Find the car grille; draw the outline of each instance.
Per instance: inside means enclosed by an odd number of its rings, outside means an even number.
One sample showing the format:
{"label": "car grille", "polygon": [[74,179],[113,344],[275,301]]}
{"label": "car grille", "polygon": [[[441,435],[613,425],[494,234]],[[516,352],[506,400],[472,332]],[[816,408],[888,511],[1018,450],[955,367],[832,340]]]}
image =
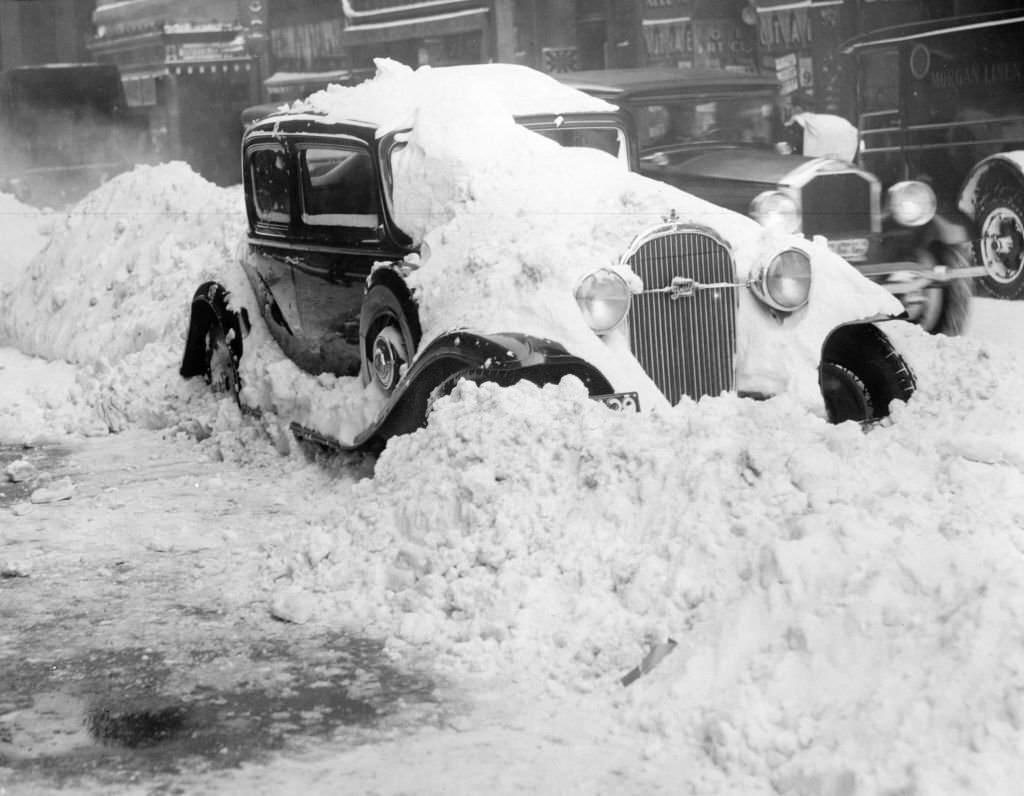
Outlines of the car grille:
{"label": "car grille", "polygon": [[856,172],[821,173],[805,185],[802,190],[803,226],[802,231],[806,235],[842,236],[855,233],[865,234],[872,229],[872,206],[874,201],[872,183]]}
{"label": "car grille", "polygon": [[[672,298],[669,293],[646,292],[634,298],[629,318],[632,349],[640,364],[666,397],[675,405],[684,394],[696,400],[705,395],[715,395],[734,389],[737,287],[695,290],[693,296]],[[642,280],[646,291],[669,286],[676,277],[690,278],[700,283],[735,283],[735,268],[729,249],[713,236],[701,231],[684,231],[658,235],[641,244],[629,259],[629,264]]]}

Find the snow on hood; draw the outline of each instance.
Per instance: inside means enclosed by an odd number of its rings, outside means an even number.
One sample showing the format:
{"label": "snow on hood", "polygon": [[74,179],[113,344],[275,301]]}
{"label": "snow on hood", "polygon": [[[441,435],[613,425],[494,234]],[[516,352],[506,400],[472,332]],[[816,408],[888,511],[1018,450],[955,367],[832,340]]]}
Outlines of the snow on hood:
{"label": "snow on hood", "polygon": [[[409,280],[420,303],[424,342],[455,327],[494,332],[521,331],[557,340],[574,353],[597,365],[619,390],[638,390],[645,405],[654,406],[665,402],[631,356],[602,343],[588,328],[573,299],[574,288],[586,273],[600,267],[615,267],[635,235],[669,217],[714,231],[733,248],[739,280],[746,280],[773,255],[790,246],[807,252],[812,260],[813,282],[809,305],[781,323],[773,319],[748,290],[741,289],[738,334],[738,388],[768,394],[791,392],[816,411],[822,411],[817,371],[822,343],[830,331],[844,322],[902,312],[899,301],[819,243],[769,232],[754,221],[660,182],[622,170],[612,155],[585,148],[567,148],[518,126],[506,112],[484,117],[475,108],[437,102],[419,106],[414,129],[402,134],[405,146],[392,157],[395,220],[423,247],[418,269]],[[633,276],[635,290],[643,287]]]}

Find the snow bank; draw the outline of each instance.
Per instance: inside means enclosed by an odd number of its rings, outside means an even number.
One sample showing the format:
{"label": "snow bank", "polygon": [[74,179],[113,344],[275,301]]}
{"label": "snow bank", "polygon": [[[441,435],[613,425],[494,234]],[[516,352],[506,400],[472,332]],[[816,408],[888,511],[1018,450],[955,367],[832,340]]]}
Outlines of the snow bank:
{"label": "snow bank", "polygon": [[237,242],[243,220],[240,189],[217,188],[198,176],[183,162],[154,167],[141,166],[102,185],[65,214],[55,214],[48,248],[0,292],[0,339],[8,340],[27,353],[79,363],[92,363],[102,357],[114,363],[154,342],[182,336],[186,320],[184,311],[191,293],[202,281],[222,271]]}
{"label": "snow bank", "polygon": [[[590,402],[580,384],[503,389],[465,385],[441,404],[427,429],[393,441],[379,459],[374,480],[360,482],[338,497],[344,517],[327,507],[279,549],[274,573],[319,598],[319,620],[389,636],[393,649],[428,648],[451,671],[504,678],[528,676],[549,692],[594,690],[648,745],[651,758],[677,772],[695,793],[882,794],[1009,793],[1024,769],[1019,752],[1024,708],[1024,578],[1024,503],[1005,496],[1024,495],[1024,424],[1013,406],[1024,379],[1009,350],[931,336],[904,325],[897,333],[922,367],[920,400],[896,410],[893,425],[864,434],[856,424],[828,425],[784,398],[758,403],[723,396],[652,415],[616,415]],[[652,645],[670,638],[679,648],[627,693],[616,682]]]}
{"label": "snow bank", "polygon": [[27,264],[45,246],[48,215],[38,209],[23,203],[10,194],[0,193],[0,238],[3,242],[3,252],[0,256],[0,285],[11,282],[20,274]]}

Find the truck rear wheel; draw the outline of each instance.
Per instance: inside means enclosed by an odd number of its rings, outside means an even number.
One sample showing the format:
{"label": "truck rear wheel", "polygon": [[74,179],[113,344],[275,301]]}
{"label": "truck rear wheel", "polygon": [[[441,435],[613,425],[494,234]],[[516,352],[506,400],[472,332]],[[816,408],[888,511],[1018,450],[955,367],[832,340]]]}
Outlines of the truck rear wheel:
{"label": "truck rear wheel", "polygon": [[978,236],[975,253],[978,263],[986,269],[986,276],[979,278],[980,288],[993,297],[1007,299],[1016,299],[1024,295],[1024,200],[1019,192],[1005,186],[983,197],[979,203],[978,222]]}

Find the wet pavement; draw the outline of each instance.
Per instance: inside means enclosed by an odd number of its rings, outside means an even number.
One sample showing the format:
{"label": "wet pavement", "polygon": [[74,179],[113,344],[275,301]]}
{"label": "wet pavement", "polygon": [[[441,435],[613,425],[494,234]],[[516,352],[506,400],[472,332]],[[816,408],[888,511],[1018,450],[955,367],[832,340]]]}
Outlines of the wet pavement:
{"label": "wet pavement", "polygon": [[302,744],[333,739],[349,745],[373,741],[372,731],[417,716],[417,721],[428,720],[438,709],[431,680],[412,672],[404,672],[385,661],[379,642],[336,636],[308,640],[298,648],[279,640],[225,656],[225,648],[194,649],[174,657],[141,648],[83,650],[74,654],[0,660],[0,681],[6,686],[0,704],[0,778],[8,788],[41,785],[71,789],[85,782],[102,787],[150,781],[154,793],[170,786],[175,775],[232,767]]}
{"label": "wet pavement", "polygon": [[[115,792],[184,793],[181,775],[196,776],[328,744],[345,749],[448,720],[440,685],[426,669],[389,657],[382,642],[310,624],[294,624],[273,618],[261,569],[267,565],[256,541],[237,542],[241,529],[255,536],[255,525],[272,526],[282,521],[263,483],[243,471],[233,483],[230,468],[175,448],[171,454],[136,449],[137,441],[91,442],[85,450],[0,448],[0,794]],[[74,497],[47,505],[30,505],[31,490],[59,478],[74,479]],[[3,475],[10,461],[26,458],[39,471],[36,479],[14,485]],[[174,516],[169,535],[160,536],[159,519]],[[239,490],[255,489],[247,501]]]}
{"label": "wet pavement", "polygon": [[58,446],[32,447],[0,445],[0,508],[13,505],[17,502],[27,500],[38,484],[34,479],[16,482],[10,480],[5,473],[8,466],[13,462],[20,460],[28,461],[38,472],[46,473],[49,468],[66,457],[67,449]]}

